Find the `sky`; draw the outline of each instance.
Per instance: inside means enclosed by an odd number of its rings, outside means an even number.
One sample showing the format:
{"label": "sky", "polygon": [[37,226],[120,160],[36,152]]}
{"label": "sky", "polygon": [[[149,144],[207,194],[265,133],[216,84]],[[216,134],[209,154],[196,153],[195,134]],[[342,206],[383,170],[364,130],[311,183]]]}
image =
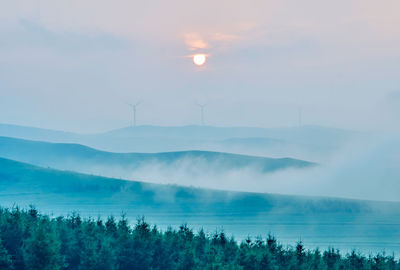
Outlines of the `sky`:
{"label": "sky", "polygon": [[[303,124],[330,126],[357,130],[392,131],[399,127],[400,105],[400,2],[396,0],[348,0],[326,1],[317,0],[193,1],[176,0],[168,1],[130,1],[126,0],[104,1],[0,0],[0,122],[80,132],[93,132],[128,126],[132,121],[132,113],[128,103],[142,102],[137,111],[137,124],[142,125],[182,125],[201,124],[200,109],[195,103],[205,103],[205,121],[207,125],[272,127],[297,125],[300,109]],[[208,55],[206,65],[199,67],[193,64],[191,55],[201,53]]]}

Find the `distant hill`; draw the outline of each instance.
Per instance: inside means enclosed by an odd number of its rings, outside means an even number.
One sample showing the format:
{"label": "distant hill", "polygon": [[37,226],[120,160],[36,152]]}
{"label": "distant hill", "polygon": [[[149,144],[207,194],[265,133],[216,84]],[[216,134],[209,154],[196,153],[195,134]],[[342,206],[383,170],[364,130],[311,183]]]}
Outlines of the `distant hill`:
{"label": "distant hill", "polygon": [[30,140],[83,144],[98,149],[114,152],[165,152],[195,150],[202,150],[218,152],[233,152],[241,154],[280,157],[292,157],[316,161],[325,159],[351,140],[357,138],[362,135],[356,132],[338,129],[314,126],[307,126],[288,128],[270,128],[232,127],[192,126],[169,127],[151,126],[145,126],[129,127],[96,134],[79,134],[27,127],[0,124],[0,136],[20,138]]}
{"label": "distant hill", "polygon": [[59,131],[47,129],[33,127],[13,125],[9,124],[0,124],[0,136],[7,136],[12,137],[32,140],[51,141],[73,141],[78,140],[85,135],[82,135],[69,132]]}
{"label": "distant hill", "polygon": [[0,198],[2,206],[19,205],[23,207],[33,204],[47,213],[68,214],[75,210],[85,216],[102,216],[126,214],[131,220],[144,214],[149,222],[154,222],[162,228],[178,225],[187,222],[197,228],[203,227],[211,232],[217,228],[224,228],[241,240],[248,235],[265,235],[269,232],[276,234],[283,242],[294,243],[301,237],[308,240],[306,244],[313,246],[333,245],[340,248],[349,249],[352,242],[360,250],[368,250],[371,246],[379,250],[383,248],[397,252],[400,235],[397,225],[400,221],[400,204],[328,198],[305,197],[255,193],[221,191],[166,185],[151,184],[134,181],[127,181],[42,168],[6,159],[0,158]]}
{"label": "distant hill", "polygon": [[215,173],[221,173],[246,169],[261,173],[268,173],[280,170],[292,168],[292,169],[309,167],[315,165],[314,163],[290,158],[280,158],[280,159],[260,157],[205,151],[190,151],[159,153],[114,153],[101,151],[78,144],[52,143],[25,140],[6,137],[0,137],[0,157],[26,162],[40,166],[71,170],[102,175],[108,170],[110,172],[105,176],[110,176],[117,171],[121,175],[124,171],[126,175],[132,175],[134,171],[146,167],[148,171],[155,167],[162,171],[174,166],[181,170],[190,171],[192,176],[195,172],[204,173],[204,170]]}
{"label": "distant hill", "polygon": [[[334,142],[346,139],[350,136],[355,134],[355,132],[341,129],[323,127],[319,126],[309,126],[278,128],[265,128],[243,127],[225,127],[203,126],[197,126],[178,126],[174,127],[146,126],[128,127],[110,131],[102,134],[109,136],[116,136],[121,138],[126,137],[159,137],[176,138],[185,139],[189,138],[197,140],[224,140],[234,138],[266,138],[291,141],[296,142],[311,142],[316,140],[327,142]],[[308,137],[312,134],[312,138]]]}

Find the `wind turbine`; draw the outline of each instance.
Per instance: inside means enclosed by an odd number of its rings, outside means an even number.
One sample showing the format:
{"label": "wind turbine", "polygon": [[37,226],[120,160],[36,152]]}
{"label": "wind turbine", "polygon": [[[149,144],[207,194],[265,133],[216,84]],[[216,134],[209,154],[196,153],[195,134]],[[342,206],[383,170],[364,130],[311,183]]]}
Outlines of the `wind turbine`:
{"label": "wind turbine", "polygon": [[138,107],[141,103],[142,102],[138,102],[135,104],[128,104],[132,107],[133,111],[133,127],[136,127],[136,111],[137,105]]}
{"label": "wind turbine", "polygon": [[204,109],[206,106],[206,104],[196,103],[196,105],[200,107],[201,111],[201,124],[203,127],[205,123],[204,122]]}

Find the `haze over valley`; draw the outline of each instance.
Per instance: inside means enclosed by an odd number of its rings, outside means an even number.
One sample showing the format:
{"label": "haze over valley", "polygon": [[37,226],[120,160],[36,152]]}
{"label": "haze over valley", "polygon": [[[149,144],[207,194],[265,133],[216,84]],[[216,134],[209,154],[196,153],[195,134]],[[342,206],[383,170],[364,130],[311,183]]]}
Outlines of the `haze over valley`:
{"label": "haze over valley", "polygon": [[[275,129],[247,128],[221,128],[205,126],[164,127],[142,126],[126,128],[103,133],[86,135],[10,125],[0,125],[0,156],[44,167],[81,172],[95,175],[149,182],[241,191],[352,198],[358,199],[398,201],[400,189],[397,151],[400,149],[400,142],[394,136],[381,136],[366,133],[312,126]],[[138,153],[117,153],[125,145],[128,150],[142,150]],[[85,146],[87,142],[92,146],[97,146],[101,149],[108,149],[115,152],[99,150]],[[276,149],[286,153],[279,155]],[[164,150],[170,152],[159,152],[155,150]],[[306,158],[313,156],[311,160]]]}

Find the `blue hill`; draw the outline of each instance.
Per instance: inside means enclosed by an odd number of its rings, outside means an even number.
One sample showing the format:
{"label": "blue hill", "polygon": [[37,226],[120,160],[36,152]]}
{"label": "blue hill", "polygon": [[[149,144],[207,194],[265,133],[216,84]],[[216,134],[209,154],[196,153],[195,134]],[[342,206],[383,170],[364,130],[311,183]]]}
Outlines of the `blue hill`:
{"label": "blue hill", "polygon": [[[6,159],[0,158],[0,197],[2,206],[19,205],[23,207],[33,204],[48,213],[68,214],[75,210],[84,216],[102,216],[126,214],[131,220],[144,214],[150,222],[154,222],[162,228],[179,225],[186,222],[198,228],[202,227],[211,232],[217,228],[224,228],[227,232],[232,233],[240,240],[248,236],[264,235],[270,232],[274,233],[285,243],[294,243],[300,238],[307,239],[306,246],[323,248],[328,245],[340,248],[345,251],[355,247],[364,252],[387,250],[399,252],[398,239],[400,239],[400,232],[397,225],[400,221],[400,203],[364,201],[328,198],[305,197],[269,194],[221,191],[166,185],[161,185],[107,178],[42,168]],[[326,239],[326,231],[334,232]]]}
{"label": "blue hill", "polygon": [[203,167],[210,171],[221,172],[246,168],[262,173],[266,173],[291,168],[305,168],[315,165],[314,163],[290,158],[270,158],[205,151],[187,151],[160,153],[113,153],[98,150],[78,144],[52,143],[25,140],[6,137],[0,137],[0,157],[8,158],[41,166],[47,166],[60,169],[67,169],[88,172],[95,172],[93,168],[114,169],[134,170],[144,166],[170,166],[178,163],[182,167]]}
{"label": "blue hill", "polygon": [[12,137],[30,140],[81,144],[107,151],[116,152],[165,152],[195,150],[206,150],[218,152],[229,152],[242,153],[250,155],[256,155],[280,157],[289,156],[309,160],[321,160],[332,154],[342,145],[352,139],[357,138],[362,134],[346,130],[314,126],[309,126],[286,128],[267,128],[233,127],[191,126],[170,127],[150,126],[129,127],[96,134],[79,134],[28,127],[0,124],[0,136]]}

